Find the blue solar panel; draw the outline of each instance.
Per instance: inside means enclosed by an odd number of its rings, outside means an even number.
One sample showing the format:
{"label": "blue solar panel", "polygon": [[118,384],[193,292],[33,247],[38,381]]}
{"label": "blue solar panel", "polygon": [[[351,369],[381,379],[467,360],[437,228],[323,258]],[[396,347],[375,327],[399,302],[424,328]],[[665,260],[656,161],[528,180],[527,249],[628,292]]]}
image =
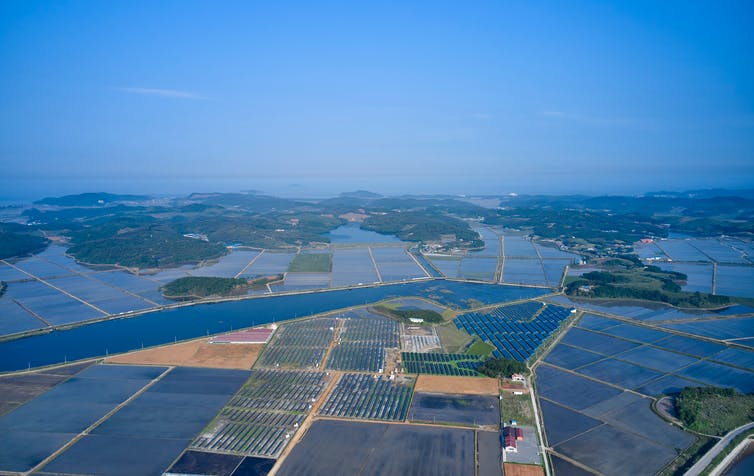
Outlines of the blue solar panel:
{"label": "blue solar panel", "polygon": [[493,353],[496,357],[504,356],[508,358],[524,361],[531,357],[544,340],[548,338],[570,314],[569,309],[551,305],[546,305],[540,302],[534,301],[520,304],[495,308],[486,313],[472,312],[461,315],[455,321],[458,328],[463,329],[470,334],[475,334],[485,341],[490,343],[497,348]]}

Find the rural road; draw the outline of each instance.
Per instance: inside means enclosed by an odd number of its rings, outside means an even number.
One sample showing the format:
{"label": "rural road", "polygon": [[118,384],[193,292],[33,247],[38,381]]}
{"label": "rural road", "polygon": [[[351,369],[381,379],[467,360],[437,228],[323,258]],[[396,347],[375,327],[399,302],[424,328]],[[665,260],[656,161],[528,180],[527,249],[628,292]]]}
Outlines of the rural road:
{"label": "rural road", "polygon": [[684,476],[696,476],[700,474],[723,449],[728,446],[733,439],[741,433],[750,429],[754,429],[754,421],[745,425],[738,427],[727,434],[717,443],[686,472]]}

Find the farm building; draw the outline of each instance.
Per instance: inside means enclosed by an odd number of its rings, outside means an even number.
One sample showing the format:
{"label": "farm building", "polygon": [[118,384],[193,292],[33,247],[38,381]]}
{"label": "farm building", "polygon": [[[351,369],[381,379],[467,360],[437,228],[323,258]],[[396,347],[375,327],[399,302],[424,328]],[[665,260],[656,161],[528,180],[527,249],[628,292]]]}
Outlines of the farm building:
{"label": "farm building", "polygon": [[524,439],[523,431],[522,428],[513,426],[507,426],[503,428],[502,436],[502,440],[504,451],[509,452],[517,452],[517,441],[520,441]]}
{"label": "farm building", "polygon": [[510,436],[504,436],[503,439],[503,445],[504,451],[509,452],[517,452],[517,443],[516,439],[512,436],[508,435]]}
{"label": "farm building", "polygon": [[521,374],[516,373],[511,375],[511,380],[519,382],[524,382],[526,381],[525,377]]}

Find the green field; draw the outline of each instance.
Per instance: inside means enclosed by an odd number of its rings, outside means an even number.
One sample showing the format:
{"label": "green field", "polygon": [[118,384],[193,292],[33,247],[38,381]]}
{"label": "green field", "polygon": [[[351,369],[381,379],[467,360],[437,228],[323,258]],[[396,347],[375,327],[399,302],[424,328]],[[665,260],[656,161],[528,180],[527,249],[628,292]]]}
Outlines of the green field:
{"label": "green field", "polygon": [[473,339],[473,337],[464,331],[459,329],[452,323],[447,323],[447,324],[436,327],[444,351],[448,353],[457,353],[462,352]]}
{"label": "green field", "polygon": [[400,309],[393,306],[377,305],[373,309],[381,314],[388,316],[406,323],[411,323],[410,319],[419,319],[423,320],[423,324],[436,324],[444,322],[442,314],[439,313],[433,310],[425,309]]}
{"label": "green field", "polygon": [[530,395],[513,395],[510,393],[504,393],[500,401],[501,409],[501,415],[504,421],[516,420],[518,425],[533,425],[534,423],[533,412]]}
{"label": "green field", "polygon": [[288,268],[288,272],[311,272],[328,273],[332,271],[332,254],[328,253],[299,253],[293,259]]}
{"label": "green field", "polygon": [[465,353],[472,355],[481,355],[487,357],[491,356],[493,351],[495,350],[495,347],[487,343],[480,340],[476,340],[468,349]]}
{"label": "green field", "polygon": [[481,375],[472,367],[482,363],[484,357],[479,355],[475,355],[451,353],[439,353],[431,352],[427,353],[407,352],[401,352],[401,359],[404,370],[408,373],[439,375],[471,376],[476,377]]}

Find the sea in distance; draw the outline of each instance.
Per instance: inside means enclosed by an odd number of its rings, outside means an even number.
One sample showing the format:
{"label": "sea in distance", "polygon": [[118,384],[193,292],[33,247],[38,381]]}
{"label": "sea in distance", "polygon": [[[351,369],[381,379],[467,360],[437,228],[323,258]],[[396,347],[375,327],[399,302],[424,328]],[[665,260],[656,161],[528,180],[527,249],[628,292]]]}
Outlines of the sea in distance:
{"label": "sea in distance", "polygon": [[334,197],[344,192],[366,190],[389,196],[406,195],[488,195],[499,196],[511,193],[556,195],[563,194],[613,195],[617,194],[634,195],[656,190],[685,190],[711,187],[709,183],[688,183],[674,187],[661,183],[653,184],[645,181],[633,182],[620,178],[617,183],[605,182],[585,183],[580,176],[550,176],[544,170],[525,177],[496,176],[492,173],[480,176],[461,174],[445,177],[404,176],[400,177],[344,177],[322,178],[302,177],[197,178],[103,179],[15,178],[0,177],[0,205],[27,203],[46,197],[92,192],[143,194],[154,196],[183,196],[196,192],[234,192],[249,191],[284,198],[320,199]]}
{"label": "sea in distance", "polygon": [[284,198],[321,199],[337,196],[344,192],[367,190],[385,195],[420,194],[500,194],[509,192],[497,183],[487,187],[482,186],[483,181],[454,179],[440,180],[418,180],[414,177],[386,179],[372,178],[367,180],[360,178],[320,179],[291,177],[287,178],[212,179],[145,179],[141,180],[117,179],[100,180],[14,179],[0,178],[0,204],[29,203],[44,197],[58,196],[88,192],[101,192],[131,194],[142,194],[154,196],[183,196],[197,192],[215,192],[228,193],[252,191],[256,193]]}

